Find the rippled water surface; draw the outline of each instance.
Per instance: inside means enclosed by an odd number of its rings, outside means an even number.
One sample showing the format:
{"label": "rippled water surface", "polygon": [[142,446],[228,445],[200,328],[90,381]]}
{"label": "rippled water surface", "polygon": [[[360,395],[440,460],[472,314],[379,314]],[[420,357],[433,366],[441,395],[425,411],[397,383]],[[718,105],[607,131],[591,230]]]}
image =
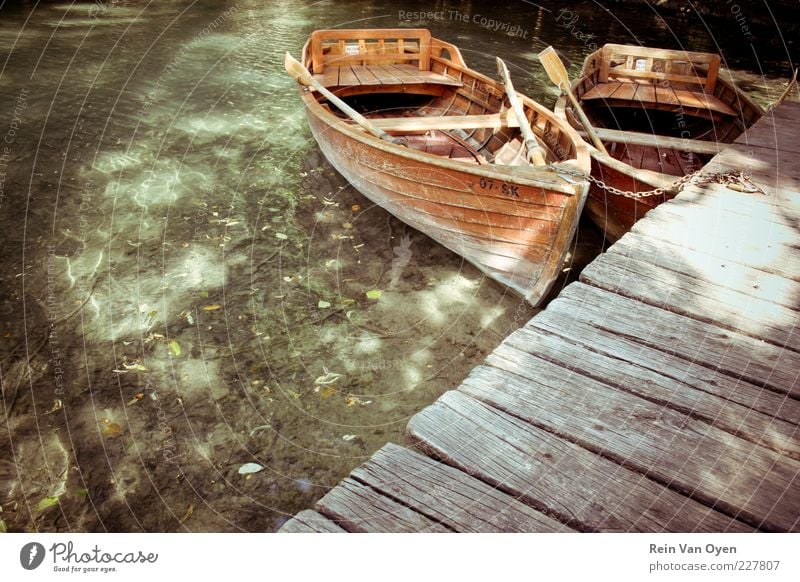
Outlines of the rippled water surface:
{"label": "rippled water surface", "polygon": [[[580,3],[568,19],[558,4],[453,3],[201,1],[151,2],[127,1],[0,4],[0,140],[0,223],[2,227],[0,345],[4,430],[0,431],[0,525],[10,530],[151,531],[270,531],[313,502],[386,441],[401,442],[408,417],[460,381],[502,338],[528,320],[533,310],[454,255],[386,214],[352,189],[321,157],[303,118],[296,89],[281,68],[285,50],[297,55],[311,30],[326,27],[369,27],[422,26],[462,47],[468,63],[493,76],[495,54],[508,60],[518,88],[550,105],[556,95],[534,57],[546,44],[556,44],[575,74],[592,43],[616,41],[723,51],[736,77],[764,103],[778,96],[786,69],[781,45],[763,40],[764,54],[748,51],[734,20],[713,21],[725,34],[712,36],[695,14],[661,20],[649,8],[599,10],[595,3]],[[588,226],[581,231],[566,280],[600,248],[600,236]],[[409,12],[438,11],[421,20]],[[256,472],[241,474],[248,462]]]}

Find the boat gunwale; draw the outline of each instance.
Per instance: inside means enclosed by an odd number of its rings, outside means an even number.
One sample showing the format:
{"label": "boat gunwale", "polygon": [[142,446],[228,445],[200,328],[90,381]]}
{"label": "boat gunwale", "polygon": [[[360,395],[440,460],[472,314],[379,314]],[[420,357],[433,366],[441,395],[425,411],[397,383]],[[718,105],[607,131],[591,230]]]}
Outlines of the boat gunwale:
{"label": "boat gunwale", "polygon": [[[425,164],[480,177],[491,178],[526,186],[545,189],[568,196],[575,196],[581,192],[584,181],[576,183],[564,179],[553,170],[529,166],[506,166],[493,164],[481,165],[467,164],[432,154],[409,149],[404,146],[387,142],[348,124],[331,111],[325,109],[315,96],[315,92],[305,87],[298,86],[307,111],[328,125],[332,129],[371,147]],[[591,169],[590,151],[585,142],[569,123],[561,119],[548,109],[526,96],[518,93],[524,104],[555,125],[570,138],[575,151],[575,157],[563,161],[574,162],[574,166],[569,169],[589,174]],[[480,81],[497,88],[500,83],[466,66],[460,58],[460,52],[456,46],[436,38],[431,37],[431,45],[447,50],[459,60],[453,61],[431,54],[432,59],[443,62],[473,76]],[[302,62],[308,63],[310,38],[303,47]],[[387,84],[387,93],[400,93]]]}

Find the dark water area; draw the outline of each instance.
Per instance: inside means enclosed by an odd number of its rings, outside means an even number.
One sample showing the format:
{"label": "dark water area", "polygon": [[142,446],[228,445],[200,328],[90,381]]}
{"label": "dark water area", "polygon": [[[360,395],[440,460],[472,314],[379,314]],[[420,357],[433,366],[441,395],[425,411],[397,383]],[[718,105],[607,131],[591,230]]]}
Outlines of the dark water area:
{"label": "dark water area", "polygon": [[[0,8],[0,377],[2,392],[0,440],[0,529],[26,531],[273,531],[295,512],[307,507],[387,441],[403,442],[407,418],[461,381],[499,341],[530,318],[534,310],[453,254],[391,217],[352,189],[324,160],[309,133],[294,84],[282,70],[285,50],[297,55],[314,28],[421,26],[460,46],[468,63],[492,76],[496,54],[510,63],[517,88],[551,106],[557,96],[534,56],[549,43],[559,47],[574,75],[594,43],[615,42],[721,51],[733,77],[765,104],[779,95],[795,47],[776,42],[781,30],[760,28],[749,45],[736,18],[718,18],[709,26],[694,14],[658,15],[652,8],[584,3],[562,3],[415,2],[112,1],[100,2],[2,2]],[[558,289],[601,249],[601,235],[588,226],[582,228]]]}

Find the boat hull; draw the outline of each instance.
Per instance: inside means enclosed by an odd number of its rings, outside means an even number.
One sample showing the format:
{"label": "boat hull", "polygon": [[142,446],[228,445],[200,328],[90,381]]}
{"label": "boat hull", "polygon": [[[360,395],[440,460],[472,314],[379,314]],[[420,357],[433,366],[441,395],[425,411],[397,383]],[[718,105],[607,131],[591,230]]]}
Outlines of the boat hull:
{"label": "boat hull", "polygon": [[319,109],[313,100],[306,99],[306,114],[314,137],[327,159],[359,192],[407,224],[422,232],[468,261],[488,276],[514,290],[535,306],[544,299],[559,273],[586,199],[586,184],[551,189],[524,179],[516,180],[507,172],[494,175],[478,166],[464,164],[462,169],[437,166],[433,157],[382,143],[359,134]]}

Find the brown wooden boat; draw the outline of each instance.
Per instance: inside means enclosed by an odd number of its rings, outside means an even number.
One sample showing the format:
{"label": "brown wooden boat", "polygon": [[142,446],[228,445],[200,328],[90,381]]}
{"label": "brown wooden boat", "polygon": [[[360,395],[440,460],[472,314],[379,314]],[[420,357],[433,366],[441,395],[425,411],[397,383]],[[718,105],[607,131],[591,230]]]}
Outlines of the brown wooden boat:
{"label": "brown wooden boat", "polygon": [[[607,156],[592,147],[592,176],[622,191],[643,192],[670,186],[679,177],[686,176],[699,169],[726,144],[732,142],[764,114],[763,109],[744,93],[719,76],[720,56],[715,54],[658,49],[636,46],[606,44],[585,59],[581,75],[572,85],[573,92],[607,150]],[[648,211],[676,194],[675,188],[666,193],[637,199],[610,192],[592,183],[585,210],[611,241],[617,239]],[[576,128],[583,129],[569,101],[562,96],[556,106],[556,113]]]}
{"label": "brown wooden boat", "polygon": [[[590,163],[588,149],[577,132],[541,105],[514,92],[521,104],[519,115],[530,125],[547,166],[527,162],[527,145],[505,90],[507,86],[468,68],[455,45],[433,38],[426,29],[374,29],[366,30],[317,30],[303,48],[302,72],[314,76],[299,85],[312,133],[329,162],[361,193],[397,217],[457,253],[491,277],[518,292],[534,305],[542,300],[560,271],[585,201],[588,183],[557,172],[563,166],[588,174]],[[356,115],[345,115],[336,97],[358,111]],[[385,132],[392,136],[387,140],[376,136]]]}

